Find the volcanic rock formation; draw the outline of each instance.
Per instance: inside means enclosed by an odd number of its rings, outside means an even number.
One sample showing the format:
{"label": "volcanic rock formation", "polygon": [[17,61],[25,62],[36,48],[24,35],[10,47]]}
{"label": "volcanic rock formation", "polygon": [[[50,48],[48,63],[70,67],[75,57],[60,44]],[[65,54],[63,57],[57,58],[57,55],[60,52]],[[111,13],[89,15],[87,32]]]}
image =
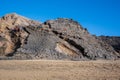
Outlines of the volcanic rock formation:
{"label": "volcanic rock formation", "polygon": [[44,59],[55,59],[79,60],[87,60],[106,59],[119,59],[120,55],[118,52],[116,52],[114,48],[103,41],[94,36],[90,35],[88,31],[82,27],[79,23],[71,19],[65,19],[61,18],[54,20],[49,20],[43,23],[42,23],[35,21],[29,19],[18,15],[14,13],[15,14],[9,14],[5,16],[0,19],[0,55],[1,55],[0,59]]}

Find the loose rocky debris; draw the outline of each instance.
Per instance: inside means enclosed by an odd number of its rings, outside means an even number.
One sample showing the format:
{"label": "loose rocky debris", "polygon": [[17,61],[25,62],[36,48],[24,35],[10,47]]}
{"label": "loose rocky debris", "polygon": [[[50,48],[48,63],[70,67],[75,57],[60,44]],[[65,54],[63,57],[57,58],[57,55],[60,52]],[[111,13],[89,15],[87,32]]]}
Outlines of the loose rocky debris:
{"label": "loose rocky debris", "polygon": [[78,60],[87,60],[106,59],[111,59],[113,60],[118,59],[120,58],[120,54],[110,45],[94,36],[90,35],[88,31],[82,27],[79,23],[70,19],[65,19],[61,18],[54,20],[50,20],[43,23],[40,23],[18,15],[14,13],[15,14],[9,14],[5,16],[0,19],[0,57],[1,55],[0,59],[55,59],[55,60],[59,59]]}

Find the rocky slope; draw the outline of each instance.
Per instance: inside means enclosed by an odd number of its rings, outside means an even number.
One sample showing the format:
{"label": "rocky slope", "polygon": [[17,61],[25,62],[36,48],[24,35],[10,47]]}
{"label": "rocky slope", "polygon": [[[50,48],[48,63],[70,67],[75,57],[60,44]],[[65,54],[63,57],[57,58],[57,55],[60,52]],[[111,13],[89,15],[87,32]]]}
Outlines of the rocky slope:
{"label": "rocky slope", "polygon": [[99,39],[94,36],[90,35],[88,31],[82,27],[79,23],[70,19],[64,19],[60,18],[55,20],[49,20],[43,23],[40,23],[29,19],[18,15],[14,13],[15,14],[9,14],[5,16],[0,19],[0,55],[1,55],[0,59],[56,59],[54,60],[59,59],[78,60],[87,60],[106,59],[119,59],[120,55],[119,53],[115,51],[113,47],[109,45],[105,42]]}
{"label": "rocky slope", "polygon": [[120,53],[120,37],[113,36],[109,37],[111,36],[99,36],[99,40],[100,39],[113,47],[116,52]]}

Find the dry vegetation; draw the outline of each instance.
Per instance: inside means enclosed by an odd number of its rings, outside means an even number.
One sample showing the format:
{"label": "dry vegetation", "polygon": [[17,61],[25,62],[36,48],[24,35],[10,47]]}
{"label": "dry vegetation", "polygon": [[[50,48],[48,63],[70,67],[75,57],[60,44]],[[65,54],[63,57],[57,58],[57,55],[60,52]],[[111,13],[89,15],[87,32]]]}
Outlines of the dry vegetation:
{"label": "dry vegetation", "polygon": [[1,60],[0,63],[0,80],[120,80],[120,63],[119,59],[118,61],[56,61],[38,60],[12,60],[8,61],[10,60],[3,61],[5,60]]}

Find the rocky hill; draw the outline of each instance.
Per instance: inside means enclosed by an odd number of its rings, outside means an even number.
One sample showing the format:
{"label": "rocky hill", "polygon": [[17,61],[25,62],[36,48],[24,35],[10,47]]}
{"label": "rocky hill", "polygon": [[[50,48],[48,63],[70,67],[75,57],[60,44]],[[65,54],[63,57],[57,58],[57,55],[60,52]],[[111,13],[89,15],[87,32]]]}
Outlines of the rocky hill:
{"label": "rocky hill", "polygon": [[14,13],[15,14],[8,14],[4,16],[0,19],[0,59],[52,59],[56,60],[59,59],[66,60],[64,59],[71,60],[87,60],[106,59],[119,59],[120,57],[120,53],[119,53],[111,46],[105,42],[98,38],[89,34],[89,32],[85,29],[77,22],[71,19],[65,19],[61,18],[54,20],[49,20],[43,23],[42,23],[26,18]]}

